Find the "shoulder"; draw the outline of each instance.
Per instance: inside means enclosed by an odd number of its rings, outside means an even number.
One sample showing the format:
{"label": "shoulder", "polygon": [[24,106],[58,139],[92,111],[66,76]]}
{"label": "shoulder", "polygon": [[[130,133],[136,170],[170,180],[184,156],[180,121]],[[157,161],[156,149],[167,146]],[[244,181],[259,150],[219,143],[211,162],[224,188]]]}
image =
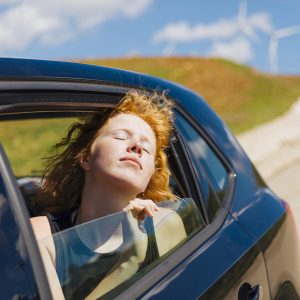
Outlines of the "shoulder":
{"label": "shoulder", "polygon": [[49,285],[53,298],[51,299],[65,299],[63,293],[57,273],[55,268],[56,262],[55,264],[56,257],[55,248],[52,236],[50,225],[47,216],[37,216],[39,217],[34,217],[30,219],[31,224],[35,235],[40,252],[41,257],[43,262]]}
{"label": "shoulder", "polygon": [[37,216],[39,217],[34,217],[30,219],[31,225],[39,247],[42,253],[46,251],[50,256],[53,263],[55,264],[56,255],[54,241],[52,235],[51,228],[47,217],[45,216]]}
{"label": "shoulder", "polygon": [[37,216],[39,217],[34,217],[30,219],[30,222],[32,226],[33,230],[34,233],[37,240],[40,240],[48,237],[52,235],[51,230],[49,222],[47,217],[45,216]]}

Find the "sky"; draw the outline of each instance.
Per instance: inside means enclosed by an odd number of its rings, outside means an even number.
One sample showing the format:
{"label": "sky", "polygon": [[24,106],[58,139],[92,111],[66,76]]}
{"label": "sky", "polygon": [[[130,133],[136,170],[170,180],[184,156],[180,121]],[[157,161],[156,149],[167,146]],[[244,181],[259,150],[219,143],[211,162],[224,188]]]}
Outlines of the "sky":
{"label": "sky", "polygon": [[0,0],[0,56],[60,60],[92,58],[107,58],[141,56],[153,57],[162,56],[223,57],[243,64],[246,64],[260,71],[277,74],[300,74],[300,0],[153,0]]}

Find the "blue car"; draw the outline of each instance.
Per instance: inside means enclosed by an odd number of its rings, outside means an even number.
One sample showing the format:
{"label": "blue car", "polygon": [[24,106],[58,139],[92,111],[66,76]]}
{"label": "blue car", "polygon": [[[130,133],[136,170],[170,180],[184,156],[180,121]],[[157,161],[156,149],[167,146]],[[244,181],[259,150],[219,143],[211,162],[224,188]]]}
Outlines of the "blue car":
{"label": "blue car", "polygon": [[[20,59],[0,58],[0,265],[1,299],[193,299],[300,299],[300,266],[297,230],[290,207],[268,188],[235,138],[224,123],[200,96],[180,85],[157,78],[123,70],[75,63]],[[73,243],[76,251],[78,235],[87,235],[95,228],[105,229],[111,226],[117,218],[130,218],[122,212],[62,231],[42,241],[36,240],[29,218],[40,215],[39,207],[31,205],[41,184],[41,160],[49,154],[49,149],[60,139],[71,124],[85,117],[114,107],[127,92],[133,90],[166,92],[167,96],[174,101],[174,129],[167,152],[171,175],[170,186],[179,199],[172,201],[163,201],[159,205],[176,212],[184,225],[185,236],[177,243],[160,252],[156,259],[142,265],[132,261],[136,258],[123,256],[102,281],[96,282],[94,289],[85,294],[81,292],[79,283],[70,293],[65,286],[81,274],[77,282],[86,281],[84,269],[95,266],[96,260],[90,259],[80,264],[65,263],[66,274],[64,278],[49,272],[41,244],[57,240]],[[140,249],[144,241],[143,224],[137,224],[137,235],[131,242],[135,249]],[[102,256],[102,262],[95,267],[96,277],[111,254],[106,253]],[[153,236],[166,225],[162,221],[153,232]],[[173,235],[179,234],[179,229],[173,228],[168,234]]]}

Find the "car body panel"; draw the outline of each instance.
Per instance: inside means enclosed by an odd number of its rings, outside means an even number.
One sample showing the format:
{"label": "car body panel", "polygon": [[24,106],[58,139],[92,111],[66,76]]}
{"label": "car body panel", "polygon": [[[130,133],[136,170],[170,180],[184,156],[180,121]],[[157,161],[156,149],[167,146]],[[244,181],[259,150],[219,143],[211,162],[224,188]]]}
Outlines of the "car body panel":
{"label": "car body panel", "polygon": [[233,218],[229,216],[221,228],[209,241],[205,243],[187,259],[178,266],[169,274],[142,297],[142,299],[178,299],[183,295],[188,299],[219,299],[237,299],[240,286],[246,281],[253,286],[259,283],[264,291],[264,299],[269,299],[269,290],[267,276],[264,266],[264,261],[260,249],[255,243],[243,230]]}

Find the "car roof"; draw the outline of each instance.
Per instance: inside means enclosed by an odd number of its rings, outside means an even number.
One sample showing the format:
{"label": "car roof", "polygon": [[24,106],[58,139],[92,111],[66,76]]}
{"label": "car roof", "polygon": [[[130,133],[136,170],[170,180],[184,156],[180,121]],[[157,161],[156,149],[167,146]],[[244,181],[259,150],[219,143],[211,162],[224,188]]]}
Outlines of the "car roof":
{"label": "car roof", "polygon": [[[217,126],[224,127],[223,123],[205,101],[197,94],[181,85],[156,77],[135,72],[113,68],[72,62],[42,60],[15,58],[0,58],[0,90],[15,90],[16,85],[10,86],[7,83],[34,82],[42,82],[44,81],[57,83],[62,82],[80,82],[112,85],[127,88],[137,88],[147,90],[167,91],[167,94],[180,106],[196,118],[200,120],[203,125]],[[11,104],[0,99],[0,104]],[[18,90],[24,87],[19,85]],[[33,91],[34,86],[30,85],[30,87]]]}
{"label": "car roof", "polygon": [[117,83],[130,86],[142,86],[146,88],[156,88],[160,89],[161,85],[165,89],[172,88],[176,88],[177,85],[171,82],[155,77],[131,71],[82,63],[31,59],[13,58],[0,58],[0,80],[7,80],[16,79],[23,80],[32,80],[37,78],[42,79],[60,79],[94,81],[117,84]]}

